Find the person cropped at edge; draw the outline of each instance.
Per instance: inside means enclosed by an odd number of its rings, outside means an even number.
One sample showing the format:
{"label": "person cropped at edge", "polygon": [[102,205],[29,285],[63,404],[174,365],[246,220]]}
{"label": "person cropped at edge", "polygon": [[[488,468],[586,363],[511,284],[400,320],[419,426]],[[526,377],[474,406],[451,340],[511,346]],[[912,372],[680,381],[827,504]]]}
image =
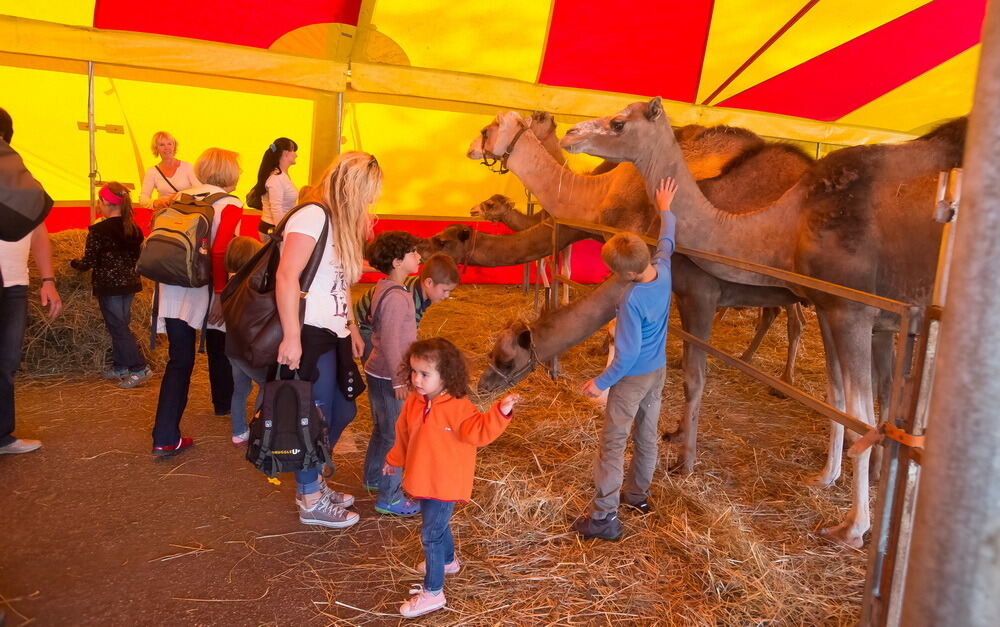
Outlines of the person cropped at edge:
{"label": "person cropped at edge", "polygon": [[[225,337],[219,296],[227,281],[224,259],[226,249],[242,218],[242,203],[232,195],[215,200],[209,252],[212,264],[212,280],[209,287],[192,288],[159,284],[158,317],[155,321],[157,333],[166,333],[168,341],[168,359],[161,382],[153,434],[153,454],[157,456],[173,455],[191,446],[194,439],[181,436],[180,422],[187,403],[190,384],[195,362],[197,330],[202,329],[207,317],[208,328],[205,337],[212,402],[217,415],[229,414],[233,390],[232,368],[225,354]],[[197,196],[233,192],[240,174],[237,152],[209,147],[195,162],[195,173],[205,183],[182,192]]]}
{"label": "person cropped at edge", "polygon": [[[327,422],[331,446],[335,445],[344,429],[356,416],[355,401],[347,398],[338,382],[339,369],[349,367],[343,360],[359,357],[364,347],[351,308],[351,287],[361,276],[364,241],[371,235],[373,221],[368,208],[380,196],[382,171],[375,157],[366,153],[353,151],[337,156],[327,169],[312,196],[312,202],[302,207],[286,221],[281,246],[281,255],[276,276],[275,296],[283,335],[278,351],[278,363],[299,371],[302,378],[312,381],[312,393]],[[304,524],[341,528],[356,524],[359,514],[347,510],[354,502],[354,496],[330,489],[316,468],[295,472],[299,520]],[[300,276],[321,237],[324,225],[328,225],[328,235],[317,272],[306,295],[301,294]],[[304,322],[300,324],[300,305],[304,295]]]}
{"label": "person cropped at edge", "polygon": [[[176,158],[178,145],[176,139],[169,132],[159,131],[152,136],[151,149],[154,156],[160,158],[160,162],[146,171],[141,188],[139,206],[147,208],[158,209],[168,206],[176,194],[183,190],[195,188],[201,185],[191,164]],[[157,199],[151,200],[154,189],[157,193]]]}
{"label": "person cropped at edge", "polygon": [[[595,398],[605,389],[609,390],[598,451],[594,461],[595,494],[588,513],[575,521],[572,528],[586,538],[618,539],[623,531],[617,513],[621,500],[642,514],[650,513],[649,491],[658,458],[659,416],[666,365],[665,347],[671,294],[671,274],[670,259],[675,247],[675,217],[669,208],[676,190],[676,182],[670,177],[661,181],[656,192],[656,202],[660,210],[661,228],[656,254],[650,259],[648,247],[635,233],[619,233],[602,246],[602,259],[619,277],[632,282],[618,301],[615,338],[615,357],[602,374],[584,385],[583,393]],[[624,455],[629,437],[634,443],[632,461],[623,481]]]}

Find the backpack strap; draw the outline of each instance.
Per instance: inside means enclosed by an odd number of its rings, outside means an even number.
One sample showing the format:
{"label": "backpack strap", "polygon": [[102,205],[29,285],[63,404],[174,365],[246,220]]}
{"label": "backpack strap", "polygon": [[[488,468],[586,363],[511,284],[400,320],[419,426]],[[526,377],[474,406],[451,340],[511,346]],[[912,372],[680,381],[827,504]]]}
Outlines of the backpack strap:
{"label": "backpack strap", "polygon": [[374,325],[378,314],[387,295],[391,292],[397,290],[407,291],[405,287],[399,284],[390,286],[379,295],[379,299],[377,304],[373,302],[372,310],[369,312],[368,323],[374,333],[375,329]]}
{"label": "backpack strap", "polygon": [[180,191],[173,184],[170,180],[165,174],[159,167],[158,165],[154,165],[154,167],[164,180],[170,187],[174,192],[179,193]]}

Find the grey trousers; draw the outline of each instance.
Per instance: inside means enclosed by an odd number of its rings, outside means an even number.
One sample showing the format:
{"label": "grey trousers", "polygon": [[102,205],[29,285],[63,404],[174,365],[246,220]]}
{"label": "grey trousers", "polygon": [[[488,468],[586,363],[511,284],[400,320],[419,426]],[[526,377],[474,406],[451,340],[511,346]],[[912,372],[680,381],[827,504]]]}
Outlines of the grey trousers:
{"label": "grey trousers", "polygon": [[[590,507],[590,515],[596,519],[603,519],[616,512],[621,501],[632,504],[637,504],[647,499],[658,459],[659,419],[662,392],[665,376],[665,366],[650,373],[624,377],[610,388],[604,418],[604,422],[594,466],[595,495]],[[632,459],[627,474],[623,472],[625,452],[630,435],[634,443]]]}

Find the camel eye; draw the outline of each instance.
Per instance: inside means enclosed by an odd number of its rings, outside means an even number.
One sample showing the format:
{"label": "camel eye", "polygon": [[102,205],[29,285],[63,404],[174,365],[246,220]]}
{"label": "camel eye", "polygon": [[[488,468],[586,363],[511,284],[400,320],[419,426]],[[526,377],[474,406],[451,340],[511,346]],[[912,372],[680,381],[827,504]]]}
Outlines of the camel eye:
{"label": "camel eye", "polygon": [[614,120],[610,122],[610,128],[615,132],[621,132],[625,126],[625,122],[621,120]]}

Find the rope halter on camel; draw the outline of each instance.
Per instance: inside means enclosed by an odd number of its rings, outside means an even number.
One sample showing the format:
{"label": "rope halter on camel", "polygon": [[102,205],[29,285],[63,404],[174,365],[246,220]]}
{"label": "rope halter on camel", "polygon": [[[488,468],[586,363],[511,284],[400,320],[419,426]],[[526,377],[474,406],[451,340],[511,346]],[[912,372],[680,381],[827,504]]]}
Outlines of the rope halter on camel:
{"label": "rope halter on camel", "polygon": [[[501,175],[510,172],[507,163],[514,149],[517,142],[523,133],[528,129],[529,125],[523,125],[517,132],[505,151],[498,159],[493,153],[489,153],[485,148],[487,139],[487,128],[481,129],[481,142],[482,164],[486,166],[490,171]],[[493,167],[499,163],[498,168]]]}
{"label": "rope halter on camel", "polygon": [[530,340],[529,345],[529,359],[527,363],[520,368],[509,373],[505,373],[498,369],[492,360],[488,360],[487,368],[500,377],[508,389],[515,385],[535,368],[540,362],[535,348],[534,335],[530,326],[525,322],[521,321],[525,328],[529,333]]}

